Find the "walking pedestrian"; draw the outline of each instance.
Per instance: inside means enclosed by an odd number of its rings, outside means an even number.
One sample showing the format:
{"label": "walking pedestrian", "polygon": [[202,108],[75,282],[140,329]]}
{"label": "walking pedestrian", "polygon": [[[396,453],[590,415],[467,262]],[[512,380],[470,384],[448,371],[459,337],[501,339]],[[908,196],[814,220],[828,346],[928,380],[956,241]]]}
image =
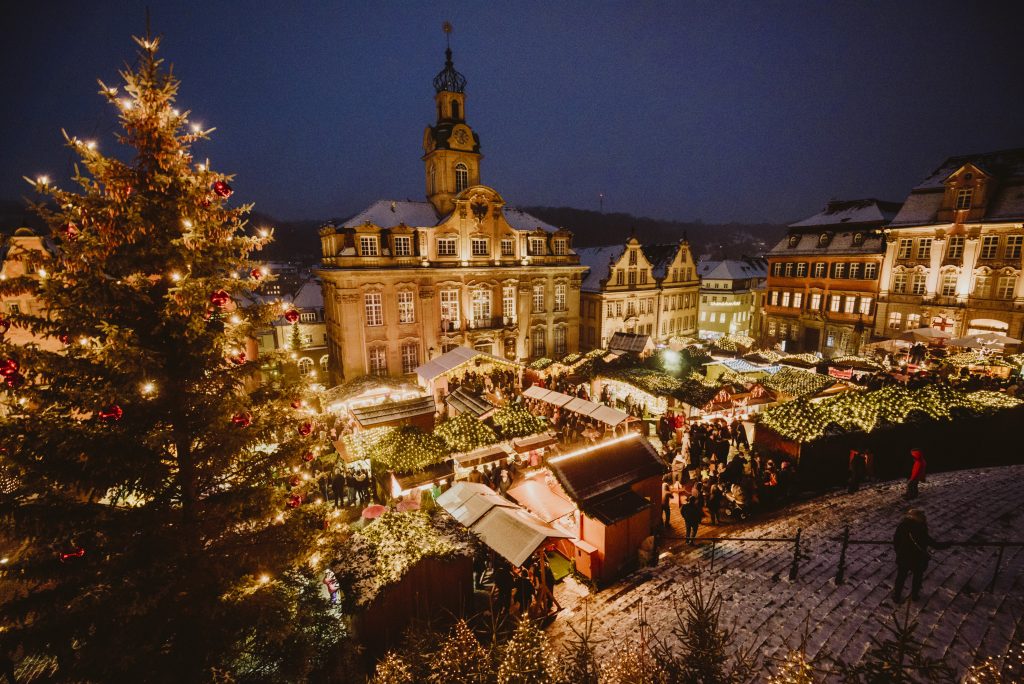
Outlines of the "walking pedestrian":
{"label": "walking pedestrian", "polygon": [[703,516],[703,512],[697,505],[694,497],[688,497],[685,504],[680,507],[681,514],[685,524],[685,537],[687,545],[694,545],[699,524]]}
{"label": "walking pedestrian", "polygon": [[929,560],[929,548],[945,549],[952,544],[933,540],[929,535],[924,512],[918,509],[910,509],[896,528],[893,541],[897,563],[897,573],[893,593],[894,603],[902,602],[902,590],[908,574],[912,574],[911,599],[919,602],[923,575]]}
{"label": "walking pedestrian", "polygon": [[662,492],[662,512],[664,520],[664,524],[666,531],[671,529],[670,521],[671,517],[671,507],[672,493],[671,486],[667,483],[663,483]]}
{"label": "walking pedestrian", "polygon": [[865,455],[857,449],[851,449],[848,468],[849,472],[848,481],[848,493],[853,493],[857,491],[864,478],[866,470],[866,462]]}
{"label": "walking pedestrian", "polygon": [[910,451],[914,461],[904,498],[908,500],[916,498],[918,494],[919,483],[924,482],[926,474],[926,461],[921,450],[915,448]]}
{"label": "walking pedestrian", "polygon": [[711,484],[708,494],[707,505],[710,518],[710,524],[716,525],[720,525],[720,511],[724,496],[720,483],[716,483]]}

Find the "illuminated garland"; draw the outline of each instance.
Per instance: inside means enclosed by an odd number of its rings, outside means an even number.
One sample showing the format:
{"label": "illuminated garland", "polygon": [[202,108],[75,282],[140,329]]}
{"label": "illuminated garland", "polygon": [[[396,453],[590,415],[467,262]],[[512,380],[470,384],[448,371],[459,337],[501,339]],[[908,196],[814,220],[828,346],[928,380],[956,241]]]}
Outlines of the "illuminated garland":
{"label": "illuminated garland", "polygon": [[454,418],[446,421],[435,429],[434,435],[442,439],[452,452],[461,453],[467,452],[478,447],[498,442],[497,434],[489,427],[470,414],[462,414]]}
{"label": "illuminated garland", "polygon": [[829,430],[870,433],[875,430],[905,423],[915,415],[922,416],[934,421],[955,419],[957,410],[983,414],[997,410],[1019,406],[1022,402],[1009,396],[991,392],[962,393],[943,385],[931,385],[920,389],[908,390],[901,386],[889,386],[873,392],[850,392],[834,398],[816,402],[799,399],[772,408],[760,414],[759,422],[785,438],[804,443],[820,438]]}
{"label": "illuminated garland", "polygon": [[368,457],[381,465],[387,470],[403,473],[417,472],[448,458],[450,452],[444,441],[438,437],[423,432],[414,426],[404,426],[389,431],[368,449]]}
{"label": "illuminated garland", "polygon": [[529,368],[533,370],[538,370],[538,371],[546,369],[555,362],[551,359],[546,357],[542,357],[529,364]]}
{"label": "illuminated garland", "polygon": [[751,352],[743,356],[742,358],[749,361],[760,363],[775,364],[784,356],[774,350],[766,349]]}
{"label": "illuminated garland", "polygon": [[522,405],[513,404],[499,409],[493,414],[492,421],[504,439],[534,435],[545,431],[548,427],[545,419],[533,415]]}
{"label": "illuminated garland", "polygon": [[370,524],[353,535],[344,555],[336,560],[335,572],[350,581],[353,602],[358,606],[367,606],[384,587],[399,581],[415,564],[428,557],[447,559],[463,556],[472,556],[473,548],[469,533],[459,525],[446,525],[441,518],[434,520],[427,513],[416,511],[401,513],[387,511]]}
{"label": "illuminated garland", "polygon": [[711,344],[712,348],[729,353],[736,353],[743,349],[749,349],[754,343],[754,339],[748,336],[742,335],[730,335],[714,340]]}
{"label": "illuminated garland", "polygon": [[943,363],[955,367],[982,366],[998,366],[1009,367],[1012,365],[1001,359],[989,357],[975,351],[972,351],[951,355],[943,359]]}
{"label": "illuminated garland", "polygon": [[395,430],[391,427],[377,427],[358,432],[360,433],[347,434],[342,437],[342,441],[351,460],[361,460],[370,458],[370,453],[373,447],[387,434]]}
{"label": "illuminated garland", "polygon": [[767,388],[777,392],[796,397],[810,396],[818,393],[835,383],[835,380],[827,376],[808,371],[787,367],[783,367],[775,374],[765,378],[761,382]]}
{"label": "illuminated garland", "polygon": [[814,354],[806,353],[786,355],[779,358],[777,362],[784,364],[790,364],[803,367],[815,367],[823,360]]}
{"label": "illuminated garland", "polygon": [[849,367],[860,370],[864,370],[879,371],[883,369],[882,365],[868,358],[854,355],[844,355],[830,359],[830,364]]}

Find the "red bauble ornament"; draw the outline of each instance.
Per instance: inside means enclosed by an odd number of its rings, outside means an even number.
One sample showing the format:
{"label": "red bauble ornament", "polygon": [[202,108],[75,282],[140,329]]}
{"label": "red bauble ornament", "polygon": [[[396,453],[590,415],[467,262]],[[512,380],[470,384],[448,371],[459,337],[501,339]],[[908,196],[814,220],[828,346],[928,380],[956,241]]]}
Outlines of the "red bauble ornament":
{"label": "red bauble ornament", "polygon": [[16,374],[20,367],[19,363],[13,358],[9,358],[0,363],[0,375],[7,377]]}
{"label": "red bauble ornament", "polygon": [[213,192],[220,197],[225,199],[229,197],[233,194],[233,190],[229,184],[224,181],[215,181],[212,185]]}
{"label": "red bauble ornament", "polygon": [[250,277],[255,280],[260,280],[263,276],[262,271],[258,268],[253,268],[250,272]]}
{"label": "red bauble ornament", "polygon": [[85,556],[85,549],[82,547],[77,547],[75,550],[67,552],[60,553],[59,558],[60,562],[64,562],[71,558],[79,558]]}
{"label": "red bauble ornament", "polygon": [[222,309],[226,307],[229,302],[231,302],[231,297],[226,290],[221,289],[211,294],[210,299],[211,303]]}
{"label": "red bauble ornament", "polygon": [[20,387],[24,384],[25,380],[24,376],[18,372],[4,376],[4,381],[7,386],[12,389],[16,389]]}
{"label": "red bauble ornament", "polygon": [[123,416],[123,410],[118,404],[112,404],[100,411],[96,414],[103,420],[107,422],[115,422],[120,420]]}
{"label": "red bauble ornament", "polygon": [[233,424],[240,428],[244,428],[250,426],[252,422],[252,415],[248,412],[239,414],[235,414],[231,420]]}
{"label": "red bauble ornament", "polygon": [[58,335],[58,339],[63,345],[67,346],[70,342],[70,336],[65,333]]}
{"label": "red bauble ornament", "polygon": [[297,409],[301,408],[303,402],[299,399],[293,399],[290,404],[293,409]]}
{"label": "red bauble ornament", "polygon": [[241,352],[237,355],[230,358],[232,362],[237,365],[242,365],[246,363],[247,359],[245,352]]}
{"label": "red bauble ornament", "polygon": [[294,488],[295,487],[299,486],[301,482],[301,478],[299,476],[295,475],[289,481],[289,485]]}
{"label": "red bauble ornament", "polygon": [[298,321],[300,317],[299,312],[294,309],[289,309],[284,313],[284,317],[288,323],[294,324]]}
{"label": "red bauble ornament", "polygon": [[296,508],[301,505],[302,501],[302,497],[298,495],[293,495],[288,499],[287,506],[290,508]]}
{"label": "red bauble ornament", "polygon": [[313,428],[312,423],[308,422],[305,422],[299,426],[298,430],[299,434],[303,436],[307,436],[311,433]]}
{"label": "red bauble ornament", "polygon": [[310,462],[314,460],[315,459],[315,455],[311,452],[307,452],[302,456],[302,460],[305,462]]}
{"label": "red bauble ornament", "polygon": [[5,318],[0,318],[0,335],[4,334],[10,329],[11,325],[10,321]]}
{"label": "red bauble ornament", "polygon": [[75,224],[69,222],[60,227],[60,231],[63,235],[65,239],[70,240],[76,239],[79,234],[79,230]]}

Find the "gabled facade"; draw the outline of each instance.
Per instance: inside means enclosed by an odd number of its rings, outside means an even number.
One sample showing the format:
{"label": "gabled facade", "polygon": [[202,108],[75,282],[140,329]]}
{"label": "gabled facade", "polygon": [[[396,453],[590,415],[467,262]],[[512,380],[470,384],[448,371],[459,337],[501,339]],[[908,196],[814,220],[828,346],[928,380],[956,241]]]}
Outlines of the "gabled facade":
{"label": "gabled facade", "polygon": [[341,225],[325,225],[320,231],[322,258],[318,274],[322,280],[332,383],[364,374],[404,375],[431,358],[458,346],[467,346],[515,360],[563,355],[579,350],[579,291],[583,270],[572,247],[572,234],[508,206],[496,190],[480,183],[480,138],[465,122],[465,78],[454,69],[449,49],[444,70],[434,79],[437,121],[423,134],[427,202],[380,200]]}
{"label": "gabled facade", "polygon": [[900,212],[887,227],[884,258],[881,269],[878,310],[874,330],[879,336],[896,337],[902,330],[930,326],[959,336],[980,332],[997,331],[1019,339],[1024,331],[1024,281],[1021,276],[1024,245],[1024,148],[949,158],[912,190]]}
{"label": "gabled facade", "polygon": [[[36,279],[45,277],[45,273],[32,273],[30,266],[34,255],[54,255],[57,249],[49,240],[38,235],[30,228],[18,228],[0,247],[0,279],[16,278],[28,275]],[[42,302],[30,293],[0,297],[0,323],[7,332],[0,332],[7,343],[18,345],[35,344],[48,351],[56,351],[63,348],[63,344],[55,337],[45,337],[36,335],[16,322],[18,314],[39,316],[45,314]]]}
{"label": "gabled facade", "polygon": [[756,313],[755,306],[760,296],[759,287],[765,282],[767,271],[766,261],[760,258],[748,257],[735,260],[703,261],[698,264],[697,269],[700,278],[698,335],[703,338],[714,338],[730,335],[749,335],[756,330]]}
{"label": "gabled facade", "polygon": [[633,236],[624,245],[582,248],[577,250],[582,265],[589,268],[581,286],[580,349],[605,348],[616,331],[648,335],[657,343],[664,343],[674,336],[694,336],[697,313],[697,295],[699,288],[695,265],[688,243],[684,240],[677,244],[644,246]]}
{"label": "gabled facade", "polygon": [[779,344],[789,352],[819,352],[826,356],[854,354],[869,340],[874,324],[880,271],[885,245],[881,228],[896,216],[900,204],[872,199],[829,201],[822,212],[789,226],[788,234],[768,254],[768,276],[763,305],[764,321],[760,340],[767,345]]}

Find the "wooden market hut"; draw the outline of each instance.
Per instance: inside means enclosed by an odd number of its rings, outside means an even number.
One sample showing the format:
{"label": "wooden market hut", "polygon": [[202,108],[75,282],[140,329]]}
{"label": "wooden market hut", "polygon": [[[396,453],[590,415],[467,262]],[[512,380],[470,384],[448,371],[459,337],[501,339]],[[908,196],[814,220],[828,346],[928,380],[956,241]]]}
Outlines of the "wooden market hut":
{"label": "wooden market hut", "polygon": [[662,478],[669,468],[650,443],[640,435],[631,433],[590,448],[549,459],[548,467],[567,496],[579,509],[577,541],[571,551],[578,570],[597,582],[608,582],[620,576],[635,565],[641,543],[659,527],[661,512]]}
{"label": "wooden market hut", "polygon": [[617,332],[612,335],[608,345],[608,350],[610,354],[622,355],[631,353],[636,355],[640,358],[645,358],[655,352],[656,346],[650,335],[625,332]]}
{"label": "wooden market hut", "polygon": [[433,397],[428,395],[400,401],[385,401],[381,403],[349,407],[349,413],[361,429],[367,429],[379,427],[397,427],[405,425],[412,425],[426,432],[433,431],[436,405]]}
{"label": "wooden market hut", "polygon": [[491,416],[497,407],[482,394],[475,393],[464,387],[459,387],[453,392],[444,397],[444,402],[447,407],[448,417],[452,418],[462,414],[467,413],[475,417],[479,420],[484,420]]}
{"label": "wooden market hut", "polygon": [[522,365],[470,347],[458,346],[436,358],[428,361],[414,370],[419,384],[440,401],[445,396],[449,393],[449,378],[471,368],[491,366],[510,367],[521,371]]}

